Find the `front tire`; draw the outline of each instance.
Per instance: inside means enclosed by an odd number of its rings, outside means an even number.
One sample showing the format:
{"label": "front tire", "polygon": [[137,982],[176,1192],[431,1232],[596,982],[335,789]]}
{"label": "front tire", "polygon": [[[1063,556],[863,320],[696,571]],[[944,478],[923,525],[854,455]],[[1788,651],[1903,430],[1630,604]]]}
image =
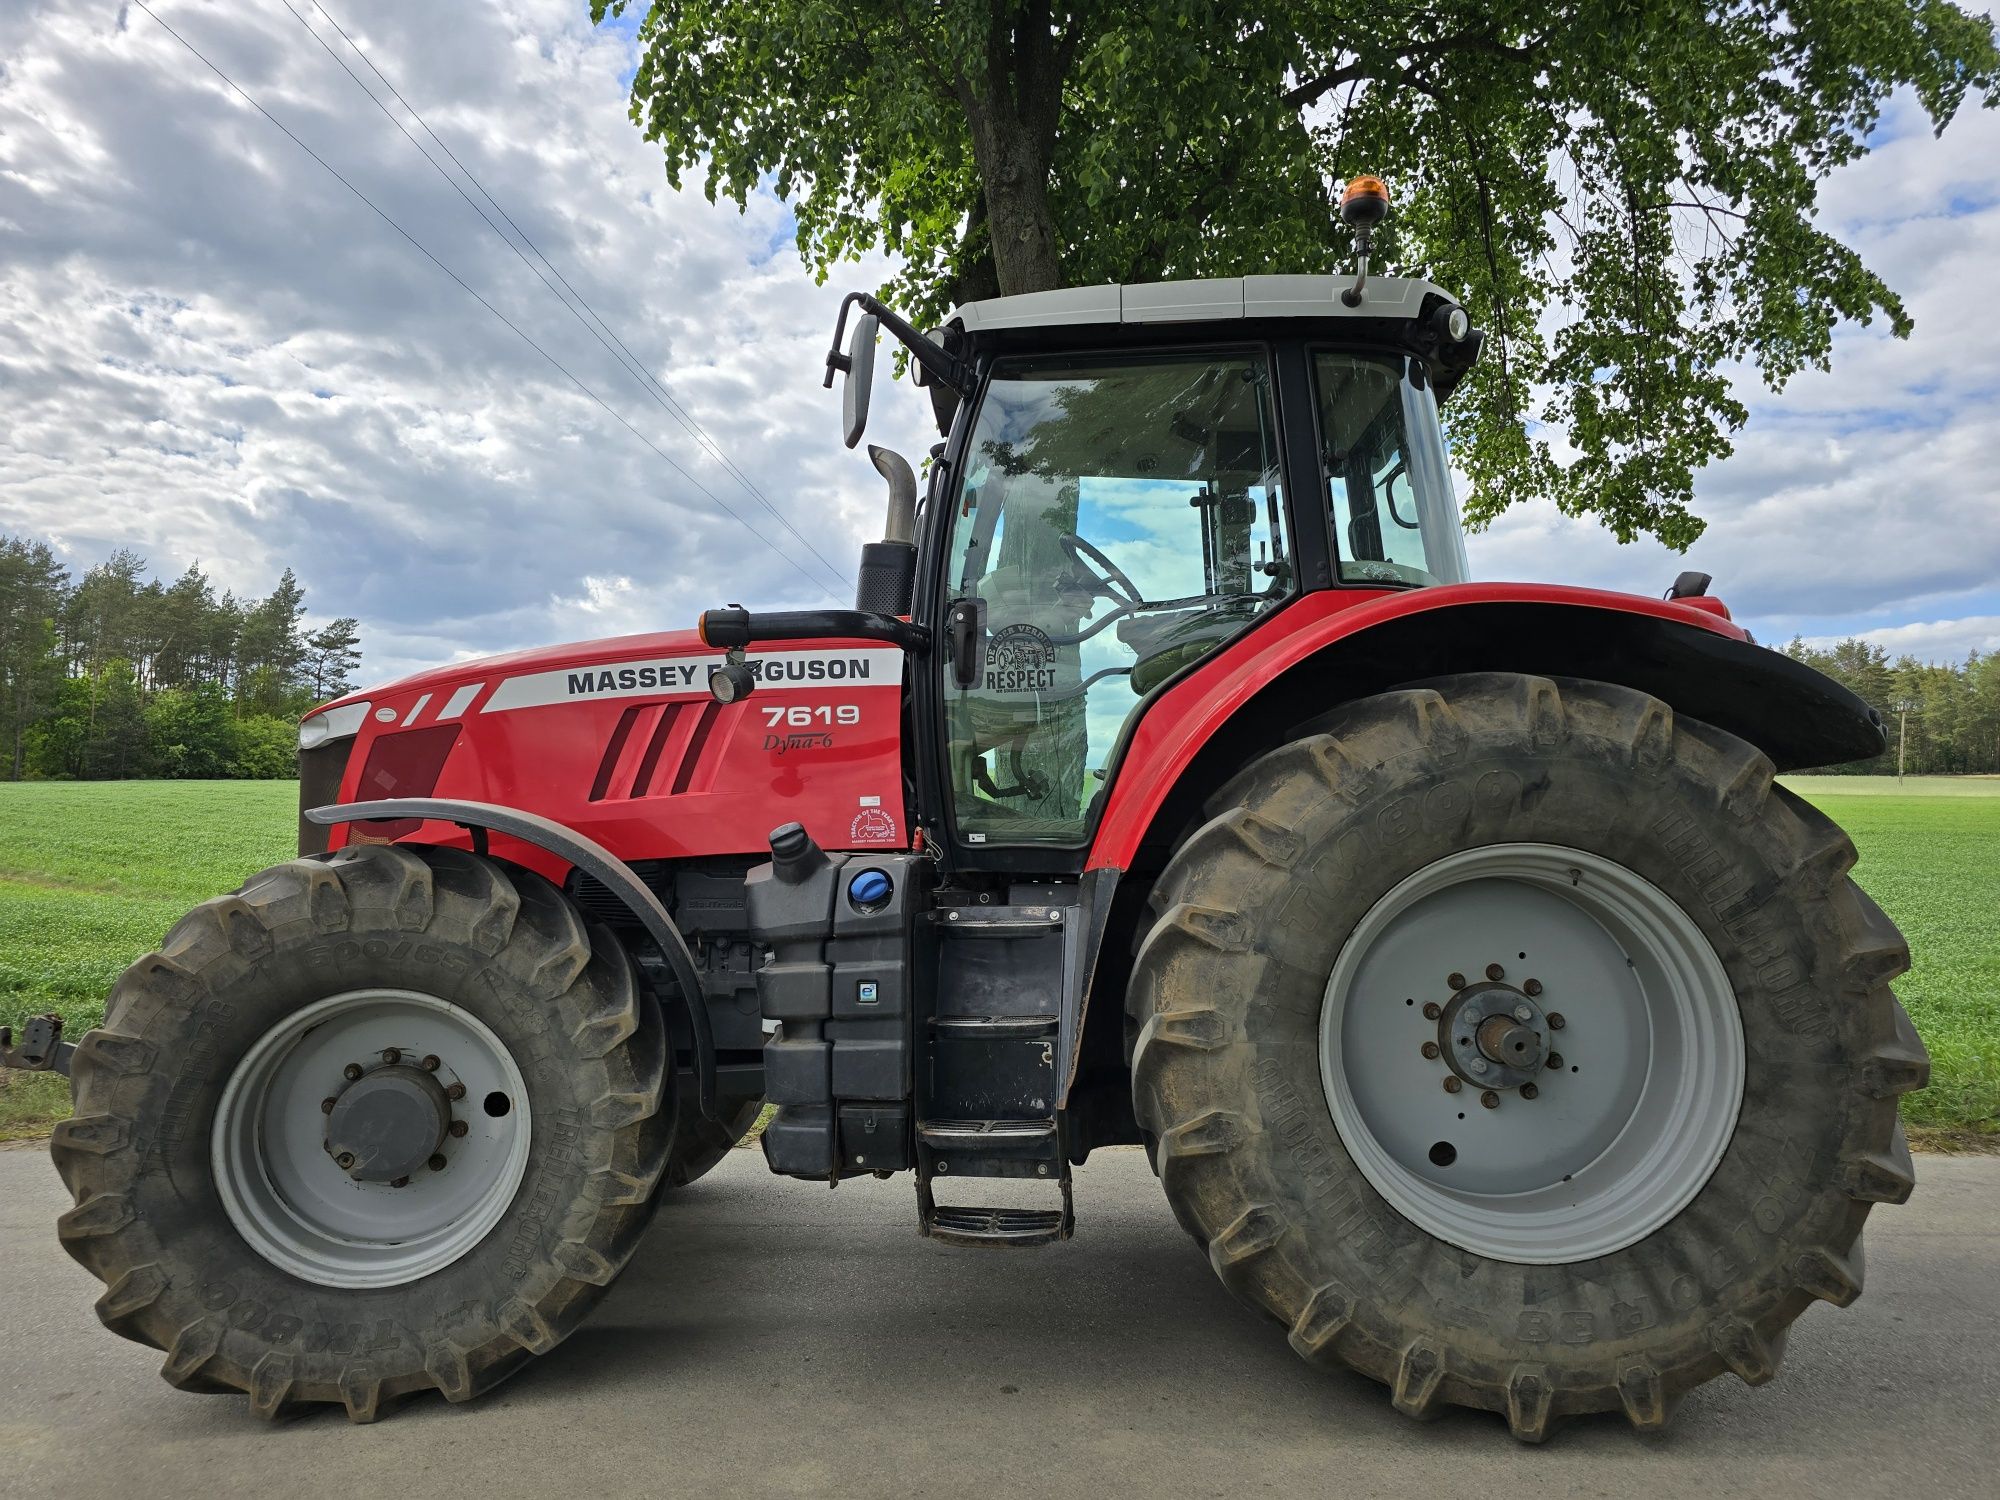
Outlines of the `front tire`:
{"label": "front tire", "polygon": [[103,1026],[84,1037],[72,1062],[76,1115],[55,1130],[51,1155],[77,1203],[58,1222],[63,1247],[107,1285],[96,1311],[111,1330],[166,1351],[162,1375],[178,1388],[243,1392],[266,1418],[312,1403],[340,1403],[354,1421],[371,1421],[398,1398],[433,1388],[456,1402],[478,1395],[571,1333],[629,1258],[653,1209],[671,1145],[673,1113],[664,1024],[622,948],[541,877],[457,850],[366,845],[275,867],[190,913],[113,988]]}
{"label": "front tire", "polygon": [[[1390,1386],[1397,1408],[1423,1418],[1454,1404],[1503,1412],[1517,1438],[1538,1442],[1565,1416],[1621,1409],[1638,1428],[1661,1427],[1685,1391],[1728,1369],[1753,1385],[1775,1374],[1789,1324],[1816,1299],[1846,1305],[1862,1290],[1861,1226],[1873,1202],[1906,1200],[1914,1181],[1895,1098],[1927,1081],[1928,1059],[1887,983],[1909,963],[1901,935],[1849,878],[1853,846],[1826,818],[1772,782],[1772,765],[1752,747],[1639,693],[1602,684],[1494,674],[1448,680],[1347,705],[1314,734],[1262,757],[1219,794],[1162,875],[1131,987],[1134,1099],[1173,1208],[1234,1294],[1278,1319],[1307,1360],[1355,1368]],[[1626,908],[1584,899],[1616,884],[1629,890]],[[1503,1068],[1507,1046],[1525,1047],[1529,1071]],[[1503,906],[1509,921],[1482,927],[1483,908]],[[1590,1212],[1594,1178],[1615,1188]],[[1545,971],[1547,991],[1511,988]]]}

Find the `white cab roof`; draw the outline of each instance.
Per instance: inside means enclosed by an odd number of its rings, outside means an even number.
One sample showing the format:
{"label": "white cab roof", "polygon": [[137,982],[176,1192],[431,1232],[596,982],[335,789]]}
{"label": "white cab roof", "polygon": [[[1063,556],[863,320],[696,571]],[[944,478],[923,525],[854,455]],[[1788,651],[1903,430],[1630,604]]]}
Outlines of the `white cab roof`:
{"label": "white cab roof", "polygon": [[947,318],[972,333],[1089,324],[1150,324],[1244,318],[1318,317],[1416,318],[1427,294],[1446,295],[1426,280],[1383,277],[1368,279],[1359,306],[1347,307],[1340,294],[1353,283],[1351,272],[1333,276],[1266,275],[1125,285],[1098,285],[1012,295],[969,303],[953,309]]}

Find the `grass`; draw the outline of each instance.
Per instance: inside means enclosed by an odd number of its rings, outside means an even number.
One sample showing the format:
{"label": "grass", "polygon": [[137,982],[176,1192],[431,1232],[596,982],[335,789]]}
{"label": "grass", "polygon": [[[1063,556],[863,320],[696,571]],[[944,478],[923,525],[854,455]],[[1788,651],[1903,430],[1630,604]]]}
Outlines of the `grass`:
{"label": "grass", "polygon": [[1913,968],[1893,986],[1932,1054],[1932,1086],[1903,1100],[1905,1120],[1928,1129],[2000,1136],[2000,778],[1938,778],[1939,787],[1909,780],[1904,793],[1848,788],[1855,782],[1883,781],[1893,790],[1894,778],[1794,777],[1785,783],[1845,827],[1861,852],[1856,879],[1899,925],[1912,948]]}
{"label": "grass", "polygon": [[[0,1024],[51,1010],[61,1015],[72,1041],[101,1019],[104,998],[114,979],[133,958],[152,948],[188,909],[295,851],[297,790],[295,782],[0,783]],[[42,1133],[68,1110],[66,1083],[60,1077],[0,1071],[0,1141]]]}
{"label": "grass", "polygon": [[[62,1015],[72,1039],[101,1018],[103,997],[124,965],[154,945],[188,908],[293,853],[297,788],[288,782],[0,783],[0,1023],[51,1009]],[[1786,782],[1848,829],[1861,851],[1860,881],[1901,926],[1912,944],[1915,966],[1895,987],[1933,1054],[1933,1086],[1904,1100],[1905,1116],[1931,1143],[2000,1138],[2000,778],[1911,778],[1899,792],[1892,777],[1793,777]],[[0,1072],[0,1139],[41,1132],[67,1108],[60,1079]]]}

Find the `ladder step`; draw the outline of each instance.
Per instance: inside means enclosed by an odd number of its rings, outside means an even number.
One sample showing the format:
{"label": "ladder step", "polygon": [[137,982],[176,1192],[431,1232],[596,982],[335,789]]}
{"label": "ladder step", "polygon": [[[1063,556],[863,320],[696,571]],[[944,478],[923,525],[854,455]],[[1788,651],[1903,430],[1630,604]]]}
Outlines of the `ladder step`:
{"label": "ladder step", "polygon": [[1055,1121],[1046,1120],[967,1119],[924,1121],[918,1124],[919,1139],[929,1146],[961,1149],[976,1148],[982,1145],[1016,1145],[1030,1142],[1053,1141],[1056,1131]]}
{"label": "ladder step", "polygon": [[970,1016],[936,1016],[931,1019],[932,1029],[960,1040],[991,1038],[1033,1037],[1054,1034],[1059,1024],[1059,1018],[1053,1015],[1037,1016],[974,1015]]}
{"label": "ladder step", "polygon": [[1051,908],[1044,914],[1030,917],[1010,916],[970,916],[955,908],[944,911],[933,911],[927,914],[930,921],[950,935],[986,937],[1021,937],[1061,933],[1064,920],[1061,909]]}
{"label": "ladder step", "polygon": [[1068,1239],[1073,1230],[1073,1217],[1066,1208],[1045,1210],[941,1205],[934,1207],[923,1226],[923,1233],[942,1242],[965,1246],[999,1246],[1032,1247]]}

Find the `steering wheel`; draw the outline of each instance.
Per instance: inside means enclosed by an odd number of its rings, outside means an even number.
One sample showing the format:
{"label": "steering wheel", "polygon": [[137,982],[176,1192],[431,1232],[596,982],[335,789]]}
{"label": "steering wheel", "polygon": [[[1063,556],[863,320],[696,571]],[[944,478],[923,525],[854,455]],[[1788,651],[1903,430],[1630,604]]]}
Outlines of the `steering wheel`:
{"label": "steering wheel", "polygon": [[[1137,606],[1146,602],[1141,592],[1125,572],[1092,543],[1072,533],[1063,533],[1059,539],[1060,546],[1069,558],[1096,586],[1092,591],[1115,601]],[[1097,565],[1096,571],[1083,562],[1086,557]]]}

